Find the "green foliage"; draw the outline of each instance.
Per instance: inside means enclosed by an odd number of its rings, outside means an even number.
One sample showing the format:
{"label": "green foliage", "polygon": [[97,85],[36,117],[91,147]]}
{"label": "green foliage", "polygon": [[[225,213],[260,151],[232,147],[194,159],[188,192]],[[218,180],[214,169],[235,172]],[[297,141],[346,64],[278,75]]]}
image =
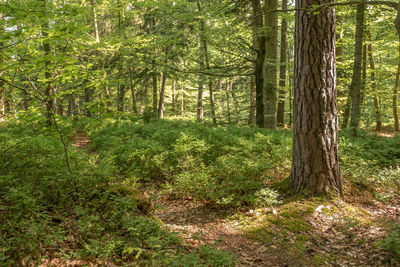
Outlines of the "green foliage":
{"label": "green foliage", "polygon": [[110,159],[118,170],[120,175],[140,181],[161,181],[166,183],[165,189],[179,196],[191,196],[198,199],[205,199],[221,205],[239,205],[243,203],[254,204],[256,200],[255,192],[263,185],[278,175],[284,176],[288,173],[288,168],[282,168],[282,162],[289,164],[291,134],[287,131],[273,132],[255,128],[244,127],[240,128],[235,126],[210,128],[209,126],[187,121],[167,120],[145,123],[122,120],[115,121],[108,120],[99,125],[87,127],[93,141],[93,145],[102,157]]}
{"label": "green foliage", "polygon": [[380,242],[380,247],[393,253],[394,259],[395,260],[399,261],[400,259],[400,226],[396,223],[394,223],[390,230],[389,230],[385,239]]}
{"label": "green foliage", "polygon": [[[214,249],[196,252],[189,254],[184,250],[182,242],[176,235],[166,230],[154,219],[142,216],[145,199],[132,183],[127,183],[125,177],[118,177],[120,171],[109,158],[104,158],[69,147],[68,153],[69,161],[72,172],[68,171],[65,160],[63,147],[56,133],[39,120],[33,128],[22,122],[10,121],[1,125],[0,133],[0,261],[8,265],[21,265],[22,261],[34,265],[47,257],[56,257],[62,259],[90,259],[96,261],[108,261],[120,264],[128,262],[140,265],[157,266],[165,265],[186,266],[182,259],[190,260],[193,266],[205,265],[222,266],[231,266],[230,256]],[[71,133],[71,123],[67,121],[59,121],[61,127],[67,133]],[[30,122],[39,118],[32,115],[27,115]]]}

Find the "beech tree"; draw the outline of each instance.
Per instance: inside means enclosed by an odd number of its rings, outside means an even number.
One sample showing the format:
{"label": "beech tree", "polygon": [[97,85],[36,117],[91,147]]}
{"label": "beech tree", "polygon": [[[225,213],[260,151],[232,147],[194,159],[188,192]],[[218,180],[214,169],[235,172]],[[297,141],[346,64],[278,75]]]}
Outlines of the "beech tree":
{"label": "beech tree", "polygon": [[334,191],[342,194],[342,183],[338,155],[338,112],[336,94],[335,26],[336,22],[335,12],[332,7],[322,7],[316,12],[307,11],[315,5],[334,3],[334,0],[297,0],[296,5],[295,40],[294,78],[293,137],[292,166],[290,180],[294,191],[298,192],[304,189],[310,190],[312,194],[322,194]]}

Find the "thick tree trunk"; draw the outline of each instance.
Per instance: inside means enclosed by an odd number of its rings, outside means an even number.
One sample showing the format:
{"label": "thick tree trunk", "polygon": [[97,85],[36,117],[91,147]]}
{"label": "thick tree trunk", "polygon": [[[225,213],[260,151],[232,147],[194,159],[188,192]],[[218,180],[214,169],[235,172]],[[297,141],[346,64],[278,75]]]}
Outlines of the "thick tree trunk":
{"label": "thick tree trunk", "polygon": [[252,0],[253,16],[253,23],[255,40],[257,53],[256,57],[255,68],[256,99],[256,123],[260,128],[264,127],[264,64],[266,52],[266,40],[264,32],[263,13],[260,2],[260,0]]}
{"label": "thick tree trunk", "polygon": [[[279,92],[279,96],[277,114],[277,126],[284,126],[285,100],[286,89],[286,85],[287,57],[286,59],[287,51],[287,23],[286,19],[282,16],[281,27],[281,40],[280,55],[280,59]],[[282,0],[282,10],[287,10],[287,0]]]}
{"label": "thick tree trunk", "polygon": [[342,195],[342,180],[340,172],[338,153],[338,119],[336,83],[335,36],[335,12],[333,8],[321,8],[318,13],[309,12],[305,11],[313,6],[333,2],[333,0],[297,0],[296,5],[295,42],[295,48],[294,101],[294,115],[292,165],[290,179],[292,187],[296,193],[304,189],[314,195],[327,193],[331,191],[335,191]]}
{"label": "thick tree trunk", "polygon": [[392,103],[394,122],[394,129],[397,133],[399,130],[399,123],[398,110],[397,106],[398,92],[400,76],[400,44],[399,42],[398,49],[399,57],[398,62],[398,66],[397,70],[396,77],[395,85],[393,91],[393,99]]}
{"label": "thick tree trunk", "polygon": [[277,63],[278,41],[278,21],[277,12],[271,12],[269,11],[278,9],[278,0],[265,0],[265,4],[264,8],[267,15],[265,16],[266,38],[266,60],[264,70],[265,79],[264,86],[264,112],[265,128],[270,129],[275,129],[277,124],[277,73]]}
{"label": "thick tree trunk", "polygon": [[164,118],[164,106],[165,90],[167,74],[165,73],[163,73],[162,77],[162,81],[160,91],[160,95],[158,109],[158,118]]}
{"label": "thick tree trunk", "polygon": [[353,71],[351,87],[352,98],[351,103],[352,103],[351,114],[351,119],[350,124],[352,131],[353,136],[357,136],[357,130],[359,126],[360,118],[360,109],[361,91],[362,79],[361,81],[362,69],[362,56],[363,44],[364,24],[365,4],[363,3],[357,5],[356,30],[355,46],[354,61],[354,67]]}

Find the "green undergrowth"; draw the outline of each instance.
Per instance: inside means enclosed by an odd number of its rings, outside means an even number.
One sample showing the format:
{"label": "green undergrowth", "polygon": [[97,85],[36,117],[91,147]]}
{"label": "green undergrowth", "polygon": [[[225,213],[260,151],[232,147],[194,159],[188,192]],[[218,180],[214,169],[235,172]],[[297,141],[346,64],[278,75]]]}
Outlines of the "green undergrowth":
{"label": "green undergrowth", "polygon": [[250,205],[261,202],[263,198],[267,198],[267,192],[262,192],[263,188],[272,181],[288,175],[290,160],[291,134],[288,130],[268,131],[254,127],[218,126],[207,125],[181,120],[165,120],[146,123],[139,121],[108,119],[99,125],[98,121],[87,124],[86,128],[89,133],[94,147],[101,157],[109,160],[118,170],[118,174],[133,182],[156,182],[162,186],[165,193],[179,197],[189,196],[199,200],[206,200],[219,205]]}
{"label": "green undergrowth", "polygon": [[177,235],[168,231],[162,224],[146,214],[151,213],[151,203],[134,185],[127,182],[126,177],[117,175],[120,173],[116,165],[110,163],[112,159],[76,149],[70,146],[74,139],[74,132],[77,127],[72,121],[59,119],[58,124],[64,135],[68,149],[69,172],[66,161],[64,148],[54,127],[50,127],[42,117],[34,114],[26,114],[17,121],[3,122],[0,126],[0,266],[13,266],[49,264],[48,259],[52,258],[67,265],[69,260],[79,260],[82,265],[86,263],[101,265],[106,264],[156,266],[233,266],[236,260],[228,253],[222,252],[211,246],[193,250],[187,250],[185,245]]}
{"label": "green undergrowth", "polygon": [[[311,241],[307,233],[314,230],[311,220],[316,208],[322,205],[331,207],[322,210],[326,213],[341,214],[342,218],[335,227],[344,233],[372,222],[359,210],[324,199],[305,199],[290,195],[289,175],[291,158],[291,130],[270,131],[253,127],[221,126],[174,119],[157,120],[132,117],[118,118],[105,117],[92,119],[82,117],[76,121],[58,118],[58,122],[68,149],[68,165],[58,131],[48,125],[43,117],[34,112],[22,114],[18,121],[3,122],[0,126],[0,261],[12,265],[29,262],[38,263],[42,258],[57,257],[63,260],[80,259],[99,264],[109,262],[122,265],[130,263],[154,266],[234,266],[235,259],[229,254],[218,250],[211,246],[189,252],[178,237],[164,228],[161,223],[151,217],[151,202],[139,189],[148,182],[170,197],[187,197],[203,201],[218,207],[250,207],[259,215],[237,219],[248,237],[283,248],[284,254],[300,261],[310,260],[316,264],[331,260],[338,255],[326,255],[322,257],[312,253],[308,246]],[[399,191],[400,169],[400,138],[381,137],[361,132],[361,137],[355,138],[345,131],[339,133],[340,162],[346,187],[368,191],[375,200],[388,202],[395,198]],[[71,147],[77,129],[88,134],[91,141],[89,149],[81,150]],[[399,238],[397,229],[393,227],[381,246],[397,255]],[[347,210],[352,216],[344,216],[342,209]]]}

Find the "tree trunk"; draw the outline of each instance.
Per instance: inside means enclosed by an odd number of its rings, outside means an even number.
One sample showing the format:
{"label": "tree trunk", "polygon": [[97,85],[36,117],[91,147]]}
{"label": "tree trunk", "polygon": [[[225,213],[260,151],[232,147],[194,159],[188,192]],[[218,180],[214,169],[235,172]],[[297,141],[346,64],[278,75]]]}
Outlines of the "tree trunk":
{"label": "tree trunk", "polygon": [[157,102],[158,98],[157,93],[157,77],[156,73],[153,73],[152,81],[153,83],[153,113],[156,114],[157,114],[158,109],[157,106]]}
{"label": "tree trunk", "polygon": [[[343,52],[344,48],[343,43],[343,31],[339,32],[337,32],[336,50],[336,61],[338,62],[342,62],[343,60]],[[337,16],[336,21],[337,21],[337,25],[340,25],[340,27],[343,23],[343,17],[341,16]]]}
{"label": "tree trunk", "polygon": [[228,122],[229,124],[231,123],[231,119],[230,104],[230,83],[231,83],[229,79],[226,84],[226,97],[227,113]]}
{"label": "tree trunk", "polygon": [[177,99],[176,92],[176,82],[174,79],[173,83],[172,100],[172,113],[174,117],[176,114],[176,97]]}
{"label": "tree trunk", "polygon": [[162,76],[162,82],[160,90],[160,95],[158,109],[158,118],[162,119],[163,117],[164,119],[164,105],[165,89],[167,74],[164,72]]}
{"label": "tree trunk", "polygon": [[[280,64],[279,93],[279,97],[277,115],[277,126],[284,126],[285,100],[286,86],[287,57],[286,59],[287,49],[287,23],[286,19],[282,16],[281,27],[281,36],[280,59]],[[282,0],[282,10],[287,10],[287,0]]]}
{"label": "tree trunk", "polygon": [[250,107],[248,124],[252,124],[255,123],[256,119],[256,89],[255,78],[252,74],[250,82]]}
{"label": "tree trunk", "polygon": [[354,66],[351,87],[352,98],[351,119],[350,124],[352,131],[352,135],[355,136],[357,135],[357,130],[359,126],[360,118],[360,110],[361,88],[362,62],[363,39],[364,29],[364,24],[365,4],[363,3],[357,5],[356,28],[355,48],[354,61]]}
{"label": "tree trunk", "polygon": [[126,89],[126,85],[120,82],[118,82],[117,100],[117,110],[120,112],[124,112],[125,108],[125,99]]}
{"label": "tree trunk", "polygon": [[398,66],[396,76],[396,80],[395,85],[393,91],[393,100],[392,105],[393,109],[394,125],[394,129],[397,133],[399,130],[399,121],[397,105],[398,93],[399,84],[400,76],[400,42],[398,45],[399,60],[398,58]]}
{"label": "tree trunk", "polygon": [[136,93],[135,86],[133,82],[133,76],[132,72],[133,72],[132,68],[130,68],[129,75],[130,86],[132,101],[132,108],[135,114],[137,115],[138,113],[137,102],[136,97]]}
{"label": "tree trunk", "polygon": [[186,117],[185,116],[185,101],[184,103],[185,95],[185,89],[183,85],[182,87],[181,94],[180,109],[180,113],[182,118]]}
{"label": "tree trunk", "polygon": [[362,63],[363,61],[362,68],[362,77],[361,90],[360,105],[361,105],[360,109],[360,113],[361,115],[363,111],[362,111],[365,104],[365,93],[366,89],[367,73],[367,46],[365,43],[363,46],[363,56]]}
{"label": "tree trunk", "polygon": [[87,117],[91,117],[92,116],[90,108],[91,96],[90,88],[85,85],[84,93],[84,97],[85,107],[84,105],[85,114]]}
{"label": "tree trunk", "polygon": [[44,17],[44,21],[42,23],[41,29],[42,35],[44,38],[43,45],[43,49],[46,59],[44,63],[45,88],[46,104],[46,114],[47,120],[49,125],[53,123],[51,118],[54,110],[54,106],[52,92],[51,83],[50,78],[51,80],[51,74],[50,69],[51,61],[48,59],[50,55],[51,50],[49,40],[46,39],[49,35],[47,31],[48,31],[49,27],[49,23],[46,16],[46,0],[43,0]]}
{"label": "tree trunk", "polygon": [[338,153],[338,119],[336,83],[335,36],[335,12],[333,8],[321,8],[318,13],[306,11],[313,6],[333,2],[333,0],[297,0],[296,5],[295,40],[295,48],[294,101],[294,115],[292,165],[290,179],[292,187],[297,194],[304,189],[314,195],[327,193],[331,191],[335,191],[342,195],[342,180],[340,172]]}
{"label": "tree trunk", "polygon": [[253,23],[255,40],[257,53],[256,57],[255,68],[256,99],[256,123],[260,128],[264,127],[264,64],[266,52],[266,38],[264,32],[263,13],[261,7],[260,0],[252,0],[253,18]]}
{"label": "tree trunk", "polygon": [[[376,79],[375,66],[373,56],[372,45],[369,41],[368,48],[368,55],[371,72],[371,86],[375,110],[376,120],[376,131],[380,131],[382,128],[381,114],[381,110],[379,100],[379,95],[377,91],[376,84]],[[371,42],[371,35],[371,34],[368,30],[368,37]]]}
{"label": "tree trunk", "polygon": [[264,70],[265,79],[264,86],[264,104],[265,128],[270,129],[275,129],[277,124],[277,63],[278,41],[278,21],[277,12],[271,12],[269,11],[278,9],[278,0],[265,0],[265,4],[264,8],[267,15],[265,17],[266,39],[266,60]]}

